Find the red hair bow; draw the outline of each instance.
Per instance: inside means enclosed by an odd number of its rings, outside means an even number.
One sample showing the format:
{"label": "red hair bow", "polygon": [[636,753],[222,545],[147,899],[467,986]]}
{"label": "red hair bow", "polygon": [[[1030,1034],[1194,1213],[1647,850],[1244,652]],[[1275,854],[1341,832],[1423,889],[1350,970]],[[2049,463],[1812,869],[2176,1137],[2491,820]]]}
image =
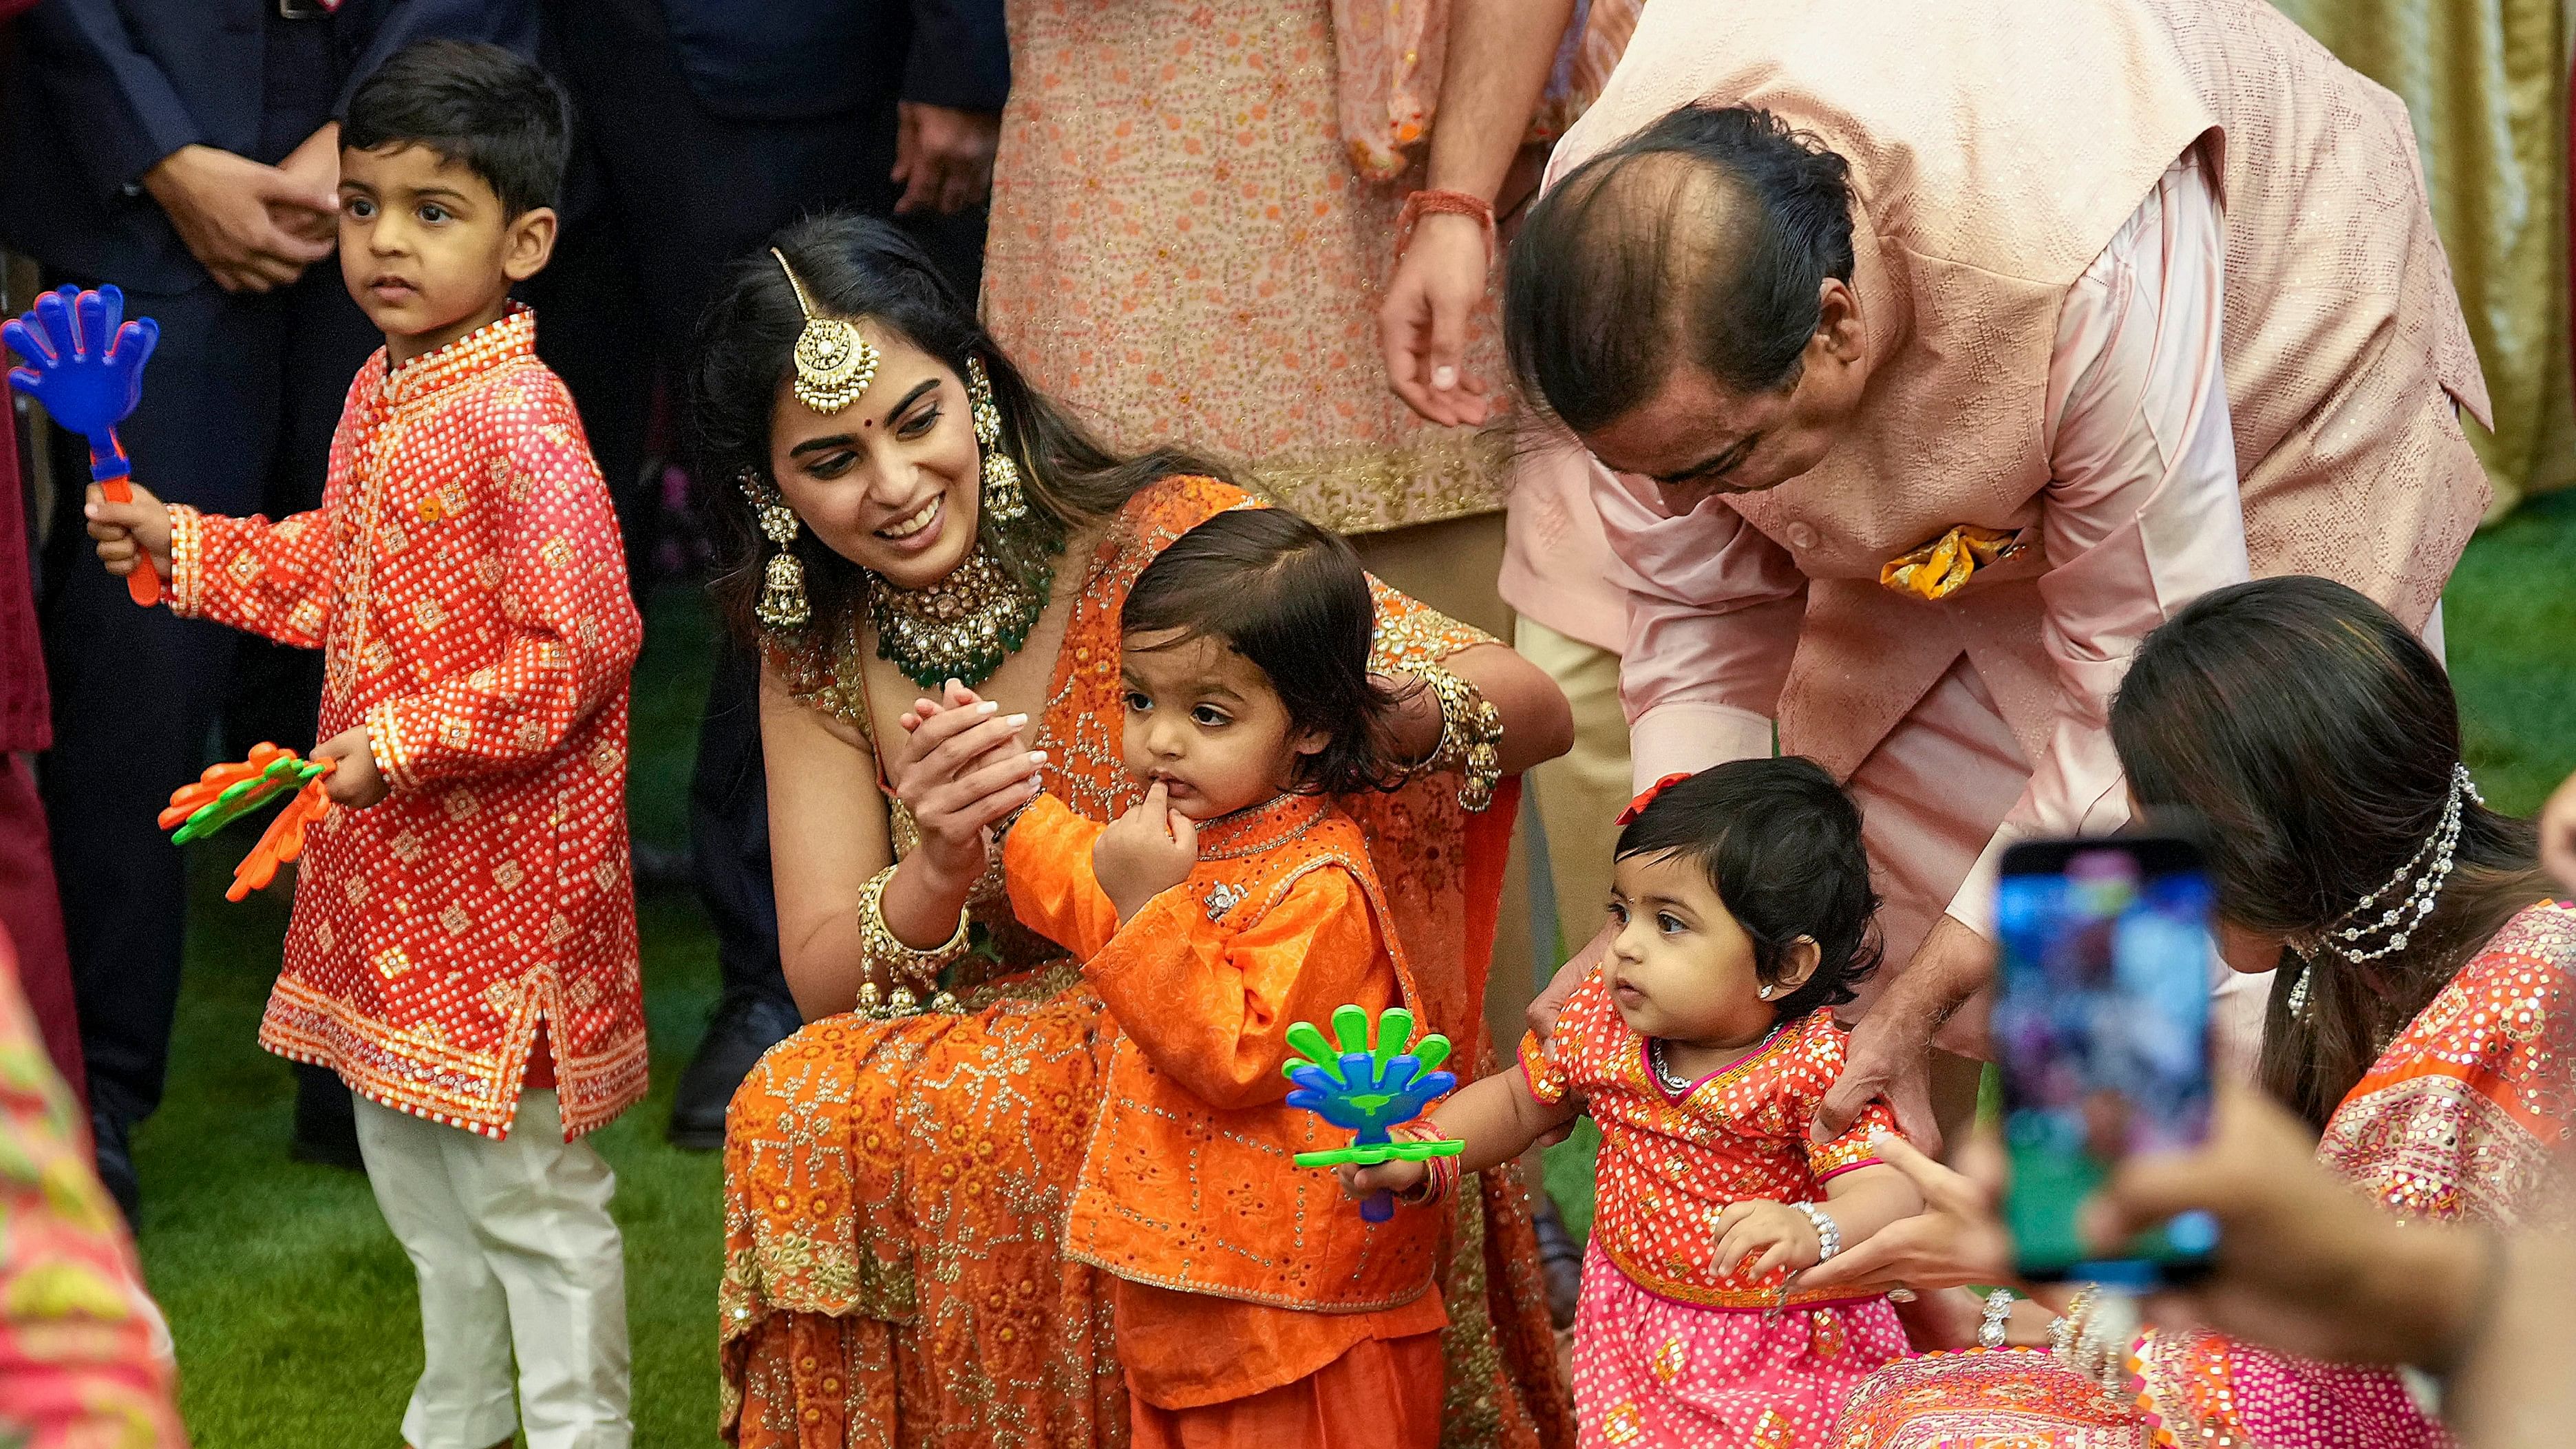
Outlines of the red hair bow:
{"label": "red hair bow", "polygon": [[1635,797],[1630,804],[1617,818],[1615,824],[1622,829],[1637,820],[1660,794],[1671,787],[1692,777],[1689,772],[1677,772],[1664,776]]}

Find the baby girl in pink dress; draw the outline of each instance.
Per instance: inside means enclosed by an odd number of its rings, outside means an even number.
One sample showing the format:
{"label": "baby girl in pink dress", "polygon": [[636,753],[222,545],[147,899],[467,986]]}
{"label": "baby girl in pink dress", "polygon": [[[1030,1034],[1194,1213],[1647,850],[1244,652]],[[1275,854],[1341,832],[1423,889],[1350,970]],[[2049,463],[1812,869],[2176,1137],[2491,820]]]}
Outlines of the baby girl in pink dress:
{"label": "baby girl in pink dress", "polygon": [[1574,1374],[1581,1445],[1616,1449],[1824,1443],[1852,1386],[1908,1348],[1891,1304],[1871,1289],[1800,1290],[1796,1274],[1922,1206],[1909,1183],[1874,1154],[1872,1136],[1894,1130],[1892,1112],[1875,1100],[1841,1138],[1809,1140],[1816,1105],[1842,1069],[1845,1034],[1830,1012],[1876,964],[1874,905],[1856,807],[1825,771],[1803,758],[1740,760],[1656,785],[1622,817],[1610,911],[1615,937],[1606,959],[1568,1000],[1546,1045],[1525,1038],[1517,1068],[1460,1090],[1412,1131],[1464,1142],[1461,1157],[1341,1170],[1348,1191],[1393,1188],[1413,1199],[1435,1199],[1459,1174],[1512,1160],[1544,1132],[1587,1112],[1601,1128],[1597,1210],[1575,1330]]}

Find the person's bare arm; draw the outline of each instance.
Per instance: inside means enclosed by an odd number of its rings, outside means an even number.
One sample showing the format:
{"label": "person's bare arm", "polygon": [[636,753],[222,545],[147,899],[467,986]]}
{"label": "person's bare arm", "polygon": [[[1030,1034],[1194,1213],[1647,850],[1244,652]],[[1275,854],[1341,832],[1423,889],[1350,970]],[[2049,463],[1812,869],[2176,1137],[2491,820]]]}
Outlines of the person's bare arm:
{"label": "person's bare arm", "polygon": [[[1531,1092],[1525,1072],[1516,1064],[1510,1070],[1474,1082],[1443,1101],[1427,1118],[1447,1137],[1465,1144],[1458,1163],[1461,1174],[1478,1172],[1515,1159],[1542,1135],[1578,1116],[1582,1105],[1570,1095],[1556,1104],[1540,1103]],[[1424,1163],[1392,1162],[1368,1168],[1344,1167],[1336,1170],[1348,1194],[1359,1198],[1382,1188],[1400,1191],[1416,1187],[1428,1173]]]}
{"label": "person's bare arm", "polygon": [[[782,966],[801,1013],[809,1020],[851,1009],[868,974],[858,915],[861,889],[893,856],[887,805],[877,783],[875,760],[862,738],[794,699],[766,667],[760,681],[760,717],[768,786],[772,865]],[[891,916],[897,900],[890,882],[885,904]]]}
{"label": "person's bare arm", "polygon": [[[1494,203],[1520,147],[1574,8],[1573,0],[1452,0],[1441,89],[1426,162],[1425,189],[1461,192]],[[1490,260],[1486,232],[1475,218],[1437,212],[1423,217],[1392,279],[1380,312],[1381,340],[1391,387],[1421,416],[1441,424],[1479,424],[1488,416],[1488,381],[1463,374],[1467,319],[1484,295]]]}

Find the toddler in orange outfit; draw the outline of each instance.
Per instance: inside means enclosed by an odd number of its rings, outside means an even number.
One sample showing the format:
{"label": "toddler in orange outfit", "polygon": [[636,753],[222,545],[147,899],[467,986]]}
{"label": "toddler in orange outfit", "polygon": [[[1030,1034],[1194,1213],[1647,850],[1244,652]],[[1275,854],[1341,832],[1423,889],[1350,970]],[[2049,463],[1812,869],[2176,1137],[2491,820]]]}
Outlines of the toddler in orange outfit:
{"label": "toddler in orange outfit", "polygon": [[1344,542],[1283,510],[1247,509],[1216,515],[1167,547],[1137,579],[1123,608],[1124,769],[1149,788],[1144,803],[1104,827],[1043,796],[1004,825],[1004,862],[1018,918],[1071,950],[1118,1025],[1103,1101],[1069,1213],[1066,1252],[1115,1275],[1114,1311],[1137,1448],[1436,1444],[1444,1384],[1442,1302],[1432,1286],[1440,1223],[1429,1213],[1367,1223],[1327,1174],[1294,1168],[1292,1153],[1343,1144],[1319,1118],[1285,1105],[1286,1028],[1344,1005],[1421,1007],[1359,827],[1326,797],[1390,784],[1386,723],[1394,701],[1366,672],[1375,618],[1364,571]]}

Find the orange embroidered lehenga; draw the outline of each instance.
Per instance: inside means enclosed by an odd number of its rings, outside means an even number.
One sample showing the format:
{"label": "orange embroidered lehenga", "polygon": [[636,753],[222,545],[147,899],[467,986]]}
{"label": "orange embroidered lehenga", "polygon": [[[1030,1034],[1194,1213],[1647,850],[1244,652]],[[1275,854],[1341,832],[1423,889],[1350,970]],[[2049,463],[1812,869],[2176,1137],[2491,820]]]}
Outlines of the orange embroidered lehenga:
{"label": "orange embroidered lehenga", "polygon": [[[737,1443],[762,1446],[1117,1445],[1127,1442],[1128,1410],[1113,1341],[1108,1277],[1061,1253],[1067,1209],[1099,1099],[1112,1026],[1069,958],[1016,923],[996,869],[971,900],[979,947],[950,983],[967,1011],[878,1022],[845,1015],[813,1023],[766,1056],[735,1098],[727,1130],[727,1252],[720,1298],[724,1430]],[[1463,1445],[1560,1445],[1571,1437],[1520,1183],[1506,1172],[1463,1194],[1439,1273],[1449,1316],[1444,1442]],[[1430,1021],[1463,1041],[1476,1038],[1515,791],[1480,816],[1460,809],[1455,777],[1429,776],[1397,793],[1342,801],[1364,830]],[[1241,491],[1205,479],[1168,479],[1133,498],[1091,558],[1037,725],[1049,792],[1089,818],[1107,821],[1136,797],[1119,770],[1118,614],[1128,587],[1157,550],[1208,516],[1250,501]],[[1383,589],[1374,668],[1397,673],[1486,639]],[[842,638],[829,661],[779,661],[809,705],[864,723],[857,639]],[[909,824],[896,809],[897,850],[909,846]]]}
{"label": "orange embroidered lehenga", "polygon": [[[2576,1110],[2576,908],[2542,903],[2510,921],[2386,1050],[2329,1119],[2317,1158],[2393,1212],[2409,1218],[2478,1221],[2508,1230],[2543,1223],[2557,1201],[2554,1159]],[[2134,1382],[2116,1399],[2042,1354],[2015,1350],[1925,1356],[1883,1368],[1854,1393],[1838,1435],[1843,1449],[1926,1449],[1968,1443],[2068,1449],[2141,1449],[2150,1444],[2269,1446],[2332,1444],[2342,1449],[2433,1449],[2453,1442],[2439,1423],[2422,1413],[2393,1371],[2302,1361],[2213,1333],[2154,1333],[2137,1345]]]}

